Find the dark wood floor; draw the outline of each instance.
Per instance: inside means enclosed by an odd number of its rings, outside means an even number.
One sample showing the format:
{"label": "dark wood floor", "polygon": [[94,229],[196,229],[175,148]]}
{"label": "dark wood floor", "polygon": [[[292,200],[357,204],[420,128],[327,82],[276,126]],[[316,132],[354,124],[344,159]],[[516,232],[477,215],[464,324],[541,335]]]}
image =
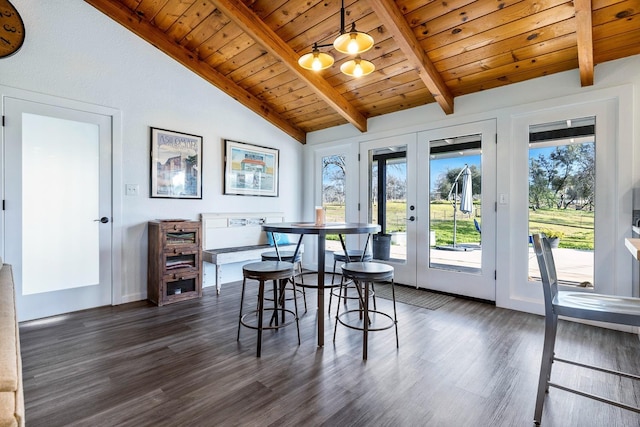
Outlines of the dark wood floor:
{"label": "dark wood floor", "polygon": [[[535,394],[543,337],[543,319],[538,316],[497,308],[491,305],[458,298],[435,312],[399,303],[400,348],[396,350],[393,330],[371,333],[368,362],[361,359],[361,333],[340,327],[335,345],[332,341],[333,319],[327,319],[326,347],[317,349],[315,330],[317,310],[311,310],[301,318],[302,345],[298,346],[294,326],[265,333],[262,358],[255,358],[255,331],[243,329],[240,342],[235,342],[240,286],[226,285],[220,297],[209,287],[202,299],[161,307],[141,302],[91,310],[20,325],[24,378],[27,426],[327,426],[532,426]],[[557,354],[614,368],[640,372],[640,343],[636,335],[561,321]],[[552,388],[547,399],[543,421],[544,426],[640,426],[640,416]],[[604,374],[580,373],[574,368],[556,364],[555,378],[633,404],[640,404],[640,384],[611,378]],[[312,308],[314,295],[307,293]]]}

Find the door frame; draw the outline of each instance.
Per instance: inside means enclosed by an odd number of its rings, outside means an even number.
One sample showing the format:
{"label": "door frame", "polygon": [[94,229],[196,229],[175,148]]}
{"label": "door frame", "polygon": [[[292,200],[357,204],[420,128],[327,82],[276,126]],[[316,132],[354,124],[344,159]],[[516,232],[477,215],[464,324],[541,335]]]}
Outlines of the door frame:
{"label": "door frame", "polygon": [[[518,310],[542,312],[542,301],[539,297],[540,288],[521,273],[528,271],[528,263],[526,239],[528,231],[528,191],[517,192],[519,188],[528,188],[528,135],[529,125],[581,117],[596,117],[595,139],[596,161],[596,195],[594,274],[595,292],[616,295],[631,295],[630,289],[623,289],[631,284],[620,272],[626,270],[631,272],[630,257],[620,236],[631,232],[631,200],[620,196],[624,191],[624,187],[631,182],[630,149],[624,148],[625,142],[617,135],[619,107],[617,100],[611,99],[593,100],[577,104],[568,104],[535,110],[524,114],[512,116],[511,126],[512,156],[514,174],[511,179],[512,189],[511,204],[512,202],[511,251],[513,255],[511,264],[519,276],[513,278],[510,297],[520,305]],[[523,166],[527,167],[522,175]],[[572,287],[571,290],[581,291]]]}
{"label": "door frame", "polygon": [[[83,102],[0,85],[0,107],[3,120],[5,116],[5,98],[14,98],[26,101],[45,104],[52,106],[78,110],[111,117],[112,127],[111,131],[112,139],[111,164],[111,185],[112,189],[111,200],[112,207],[111,248],[111,275],[112,279],[111,288],[111,294],[112,306],[122,303],[122,289],[123,277],[122,266],[123,194],[122,171],[122,119],[120,110],[108,107]],[[5,150],[5,129],[3,124],[0,139],[0,190],[3,201],[5,197],[5,172],[4,168],[5,162],[4,154]],[[0,216],[0,256],[5,257],[5,215],[3,210]]]}
{"label": "door frame", "polygon": [[[497,248],[498,268],[496,306],[544,315],[544,303],[540,289],[523,277],[522,253],[526,251],[526,244],[521,243],[522,236],[526,236],[528,228],[528,216],[522,214],[522,206],[527,206],[526,196],[518,193],[519,183],[527,178],[518,178],[516,173],[526,159],[525,150],[517,150],[511,145],[528,137],[528,123],[534,116],[536,122],[543,122],[553,114],[565,111],[576,117],[599,116],[606,103],[613,107],[605,118],[613,136],[608,142],[614,145],[611,155],[615,156],[615,173],[609,178],[615,182],[611,198],[615,206],[610,220],[613,225],[612,234],[613,244],[607,262],[612,274],[604,279],[610,284],[611,294],[630,297],[633,293],[632,258],[624,244],[624,237],[631,237],[632,207],[637,205],[637,176],[632,170],[639,154],[633,148],[633,88],[630,84],[523,105],[510,110],[503,118],[499,133],[504,136],[506,146],[499,151],[498,168],[498,193],[506,198],[506,204],[498,204],[498,222],[502,225],[496,238],[505,243]],[[596,123],[596,141],[602,138],[597,134],[604,129]],[[594,281],[598,287],[598,270]]]}

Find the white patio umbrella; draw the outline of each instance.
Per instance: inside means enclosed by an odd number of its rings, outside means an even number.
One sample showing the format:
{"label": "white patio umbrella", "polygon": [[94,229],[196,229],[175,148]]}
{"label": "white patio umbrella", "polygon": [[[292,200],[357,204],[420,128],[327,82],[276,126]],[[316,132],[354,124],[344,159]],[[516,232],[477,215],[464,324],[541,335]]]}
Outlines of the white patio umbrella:
{"label": "white patio umbrella", "polygon": [[473,211],[472,196],[472,184],[471,171],[466,163],[465,166],[456,177],[453,185],[448,197],[450,198],[453,194],[453,201],[454,213],[453,217],[454,221],[453,234],[453,248],[451,249],[457,250],[456,233],[457,235],[457,194],[460,176],[462,176],[462,188],[460,196],[460,206],[459,210],[464,213],[469,213]]}
{"label": "white patio umbrella", "polygon": [[473,211],[472,190],[472,179],[471,172],[468,166],[466,164],[462,174],[462,184],[460,206],[460,212],[468,214]]}

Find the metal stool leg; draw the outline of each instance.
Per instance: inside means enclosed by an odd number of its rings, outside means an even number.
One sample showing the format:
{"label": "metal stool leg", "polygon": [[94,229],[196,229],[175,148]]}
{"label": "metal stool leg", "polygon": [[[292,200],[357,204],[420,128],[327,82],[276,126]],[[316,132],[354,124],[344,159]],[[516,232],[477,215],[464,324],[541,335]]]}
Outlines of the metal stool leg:
{"label": "metal stool leg", "polygon": [[[397,315],[396,304],[394,279],[391,279],[392,295],[393,302],[394,318],[395,329],[396,341],[397,348],[399,348],[398,326]],[[374,302],[374,310],[375,308],[375,294],[373,298]]]}
{"label": "metal stool leg", "polygon": [[[333,340],[335,343],[337,328],[337,326],[339,322],[340,303],[337,304],[336,315],[334,325],[334,331]],[[339,289],[339,301],[342,296],[343,285],[344,283],[341,279],[341,283]]]}
{"label": "metal stool leg", "polygon": [[[295,282],[295,277],[292,277],[292,286],[294,298],[293,297],[294,303],[295,317],[297,332],[298,339],[298,343],[300,346],[301,342],[299,323],[298,307],[296,295],[297,295],[297,290]],[[283,301],[283,309],[284,307],[284,299]],[[284,314],[284,309],[283,311],[283,316]]]}
{"label": "metal stool leg", "polygon": [[[333,292],[333,288],[329,288],[329,295],[328,312],[330,315],[330,311],[332,302]],[[334,281],[336,272],[336,265],[337,261],[334,259],[332,276],[331,283],[332,287],[334,285]],[[342,278],[341,280],[341,285],[342,283]],[[341,295],[341,291],[340,289],[340,293]]]}
{"label": "metal stool leg", "polygon": [[245,292],[246,278],[244,278],[243,281],[241,295],[238,326],[237,337],[237,341],[239,341],[240,335],[241,321],[242,317],[243,307]]}
{"label": "metal stool leg", "polygon": [[[298,264],[299,274],[302,286],[302,291],[304,306],[304,310],[305,314],[307,312],[307,308],[306,293],[304,285],[304,276],[302,268],[302,265],[301,260]],[[293,279],[294,284],[295,286],[295,275]]]}
{"label": "metal stool leg", "polygon": [[260,279],[259,284],[259,294],[258,323],[257,346],[257,357],[261,357],[261,349],[263,326],[263,321],[264,299],[264,289],[265,281]]}
{"label": "metal stool leg", "polygon": [[369,292],[370,284],[367,282],[363,282],[364,286],[364,309],[363,330],[364,328],[363,335],[363,359],[367,360],[368,339],[369,325]]}

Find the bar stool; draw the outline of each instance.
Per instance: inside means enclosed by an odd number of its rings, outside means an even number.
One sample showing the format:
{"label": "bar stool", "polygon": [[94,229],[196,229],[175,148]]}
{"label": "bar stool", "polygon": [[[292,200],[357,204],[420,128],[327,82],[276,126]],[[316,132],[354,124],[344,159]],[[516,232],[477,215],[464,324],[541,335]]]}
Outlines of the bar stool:
{"label": "bar stool", "polygon": [[297,272],[294,276],[294,280],[296,277],[300,277],[301,283],[301,288],[296,290],[296,294],[301,293],[303,297],[305,312],[307,312],[307,308],[306,295],[304,285],[304,277],[302,269],[301,257],[301,253],[298,253],[294,260],[294,251],[279,251],[280,257],[278,257],[278,252],[274,251],[270,251],[261,254],[262,261],[283,261],[292,263],[297,268]]}
{"label": "bar stool", "polygon": [[[334,261],[333,266],[333,270],[331,284],[335,286],[336,266],[338,262],[342,263],[359,262],[368,262],[373,260],[372,252],[365,252],[362,250],[347,250],[348,258],[344,251],[335,251],[333,254]],[[348,294],[347,289],[345,289],[344,295],[340,296],[342,292],[341,285],[344,280],[344,276],[341,273],[341,282],[339,287],[338,295],[335,295],[334,291],[335,287],[333,288],[331,289],[328,307],[328,313],[330,313],[332,298],[334,295],[345,300],[352,299],[358,299],[359,297],[355,296],[349,297]],[[371,296],[373,297],[374,309],[376,309],[375,293],[373,287],[372,289]],[[354,288],[353,280],[347,281],[347,285],[352,284],[347,288]]]}
{"label": "bar stool", "polygon": [[[396,343],[396,347],[399,348],[394,281],[394,268],[386,264],[375,262],[352,262],[341,265],[341,268],[345,279],[352,279],[355,283],[360,301],[360,305],[358,309],[353,309],[340,313],[340,303],[336,312],[336,321],[334,327],[334,343],[336,335],[338,323],[339,323],[349,328],[363,331],[363,359],[367,360],[368,334],[369,332],[385,330],[395,326]],[[369,309],[369,292],[370,286],[375,282],[390,282],[392,289],[393,317],[389,314],[376,309],[372,310]],[[391,323],[378,326],[372,325],[370,314],[380,315],[389,319]],[[350,313],[358,312],[360,320],[359,324],[350,323],[344,319]],[[343,281],[341,291],[346,288]]]}
{"label": "bar stool", "polygon": [[[261,357],[262,331],[265,329],[278,329],[287,326],[295,321],[297,329],[298,341],[298,345],[300,345],[300,335],[297,305],[297,299],[294,297],[294,303],[295,311],[285,308],[283,297],[286,285],[291,278],[294,295],[296,291],[295,279],[293,281],[294,271],[294,266],[291,262],[277,261],[263,261],[247,264],[243,266],[243,280],[240,305],[237,341],[240,339],[240,330],[242,326],[257,330],[257,357]],[[247,279],[251,279],[259,281],[258,297],[258,308],[247,313],[243,314],[243,306]],[[269,280],[273,280],[273,307],[264,307],[265,295],[265,282]],[[273,312],[270,324],[266,326],[264,324],[264,311],[269,311]],[[251,314],[257,315],[257,325],[250,322],[245,318]],[[285,317],[287,313],[291,314],[295,318],[285,323]],[[282,324],[278,319],[278,314],[282,314]],[[278,280],[280,283],[279,287],[277,284]]]}

